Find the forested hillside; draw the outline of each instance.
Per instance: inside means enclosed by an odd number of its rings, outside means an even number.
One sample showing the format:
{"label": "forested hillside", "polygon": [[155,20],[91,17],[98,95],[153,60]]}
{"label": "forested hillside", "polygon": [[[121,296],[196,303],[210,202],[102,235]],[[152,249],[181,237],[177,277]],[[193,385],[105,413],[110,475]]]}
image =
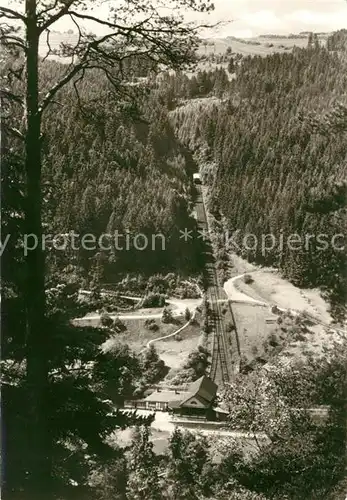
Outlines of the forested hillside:
{"label": "forested hillside", "polygon": [[[326,125],[320,134],[317,118],[310,115],[323,115],[340,102],[344,103],[347,83],[345,55],[339,51],[343,33],[334,35],[328,42],[329,51],[315,43],[304,49],[294,49],[293,53],[277,54],[266,57],[246,57],[237,65],[235,77],[230,83],[220,75],[222,70],[197,76],[198,81],[204,81],[205,96],[217,95],[224,98],[221,105],[202,106],[201,101],[196,107],[184,105],[177,108],[172,114],[177,133],[181,141],[195,151],[206,150],[201,163],[207,162],[216,164],[209,178],[215,212],[220,210],[226,219],[226,229],[234,233],[235,249],[252,262],[279,267],[288,278],[299,286],[321,287],[332,301],[336,314],[346,297],[346,254],[343,248],[346,219],[346,165],[347,143],[345,134],[329,131],[329,120],[343,120],[343,107],[326,119]],[[261,248],[262,237],[271,233],[275,239],[274,247],[265,251]],[[288,237],[295,234],[296,245],[286,245]],[[272,241],[269,236],[266,240],[268,247]],[[182,96],[182,84],[178,90]]]}
{"label": "forested hillside", "polygon": [[[192,197],[192,164],[189,152],[176,141],[168,120],[166,107],[161,103],[160,94],[154,88],[150,94],[140,85],[129,86],[128,103],[123,105],[112,92],[112,87],[105,76],[95,69],[80,84],[66,86],[45,116],[43,127],[43,179],[45,188],[44,219],[46,234],[62,235],[56,239],[55,249],[48,243],[49,252],[47,262],[52,272],[60,272],[69,266],[70,271],[90,282],[115,282],[126,273],[133,272],[149,275],[155,272],[177,271],[184,275],[197,272],[200,267],[200,242],[197,238],[186,242],[181,238],[180,230],[195,230],[195,219],[191,217]],[[43,86],[59,73],[60,63],[48,62],[43,64]],[[145,62],[138,61],[125,70],[137,80],[146,73]],[[105,235],[94,251],[89,243],[88,248],[82,248],[81,237],[90,233],[98,240],[101,235]],[[64,245],[70,230],[81,236],[75,240],[76,251],[70,241]]]}
{"label": "forested hillside", "polygon": [[[125,70],[135,84],[128,89],[134,96],[133,106],[122,107],[112,93],[108,80],[96,70],[78,84],[78,100],[73,83],[65,88],[45,116],[43,144],[45,150],[43,169],[44,181],[47,187],[44,216],[47,232],[65,234],[72,230],[79,234],[93,233],[97,239],[101,234],[118,232],[120,245],[125,245],[124,236],[142,233],[148,236],[149,244],[145,250],[137,251],[131,243],[128,250],[71,250],[50,252],[48,261],[53,271],[60,271],[72,263],[76,273],[90,281],[115,282],[123,272],[151,272],[179,270],[184,273],[197,272],[200,267],[200,241],[197,237],[185,243],[180,236],[180,229],[194,229],[194,221],[190,216],[192,162],[190,153],[199,152],[199,161],[215,165],[209,178],[214,209],[222,212],[238,252],[252,262],[279,267],[288,278],[299,286],[320,286],[331,300],[337,313],[346,295],[346,259],[342,234],[345,225],[346,139],[341,133],[322,133],[310,124],[310,113],[324,114],[345,98],[347,64],[343,51],[345,35],[343,31],[330,36],[324,48],[313,38],[306,49],[297,48],[288,53],[239,58],[231,53],[227,71],[219,67],[212,71],[199,71],[190,78],[182,72],[162,75],[159,79],[143,78],[149,71],[148,60],[132,61]],[[59,64],[44,62],[42,87],[59,71]],[[166,250],[158,237],[153,251],[151,237],[163,233]],[[286,244],[288,236],[298,234],[293,246]],[[262,237],[266,239],[267,250],[261,247]]]}

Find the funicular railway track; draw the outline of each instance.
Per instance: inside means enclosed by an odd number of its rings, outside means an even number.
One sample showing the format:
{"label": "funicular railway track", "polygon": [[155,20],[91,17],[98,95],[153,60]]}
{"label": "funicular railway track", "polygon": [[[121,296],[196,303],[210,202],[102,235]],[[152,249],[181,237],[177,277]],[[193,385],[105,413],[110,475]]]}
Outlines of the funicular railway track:
{"label": "funicular railway track", "polygon": [[224,327],[222,320],[222,315],[221,306],[219,300],[218,288],[212,286],[210,290],[210,295],[212,310],[214,315],[213,322],[214,337],[213,342],[211,366],[210,375],[213,380],[221,380],[223,384],[229,381],[229,369]]}
{"label": "funicular railway track", "polygon": [[[223,289],[219,286],[211,243],[207,235],[205,239],[206,246],[211,248],[209,250],[210,260],[206,265],[206,272],[209,284],[207,292],[207,298],[211,306],[211,313],[210,322],[213,334],[213,342],[210,371],[210,378],[221,386],[230,381],[231,363],[229,352],[226,340],[226,334],[223,321],[223,314],[220,300],[227,298]],[[198,229],[208,235],[209,233],[208,222],[201,188],[197,185],[198,195],[196,206]]]}

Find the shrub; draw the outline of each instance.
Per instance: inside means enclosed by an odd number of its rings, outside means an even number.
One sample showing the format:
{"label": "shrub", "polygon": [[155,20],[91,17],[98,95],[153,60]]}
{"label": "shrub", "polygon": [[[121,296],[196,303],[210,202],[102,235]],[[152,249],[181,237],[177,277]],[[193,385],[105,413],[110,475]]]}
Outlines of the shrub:
{"label": "shrub", "polygon": [[119,317],[116,317],[113,322],[113,326],[116,331],[118,332],[122,332],[126,330],[127,328],[124,322],[122,321],[121,321]]}
{"label": "shrub", "polygon": [[305,336],[305,335],[301,334],[303,333],[297,332],[294,336],[294,340],[299,342],[303,342],[307,340]]}
{"label": "shrub", "polygon": [[143,299],[142,306],[142,307],[146,308],[159,307],[164,307],[165,305],[165,297],[163,294],[157,293],[150,293]]}
{"label": "shrub", "polygon": [[160,359],[158,354],[154,345],[152,344],[143,354],[142,360],[142,364],[144,379],[148,385],[156,382],[162,378],[166,375],[166,369],[164,361]]}
{"label": "shrub", "polygon": [[109,314],[107,312],[103,312],[100,316],[100,322],[102,326],[106,327],[110,327],[113,325],[113,321]]}
{"label": "shrub", "polygon": [[156,322],[154,321],[156,320],[149,318],[145,320],[144,325],[147,328],[151,327],[149,326],[151,325]]}
{"label": "shrub", "polygon": [[226,326],[226,332],[230,333],[231,332],[236,329],[235,328],[235,327],[233,323],[232,322],[228,322]]}
{"label": "shrub", "polygon": [[157,331],[159,330],[159,326],[158,324],[154,322],[155,323],[151,323],[148,327],[149,330],[153,331]]}
{"label": "shrub", "polygon": [[269,345],[272,347],[277,347],[279,345],[279,341],[277,335],[274,333],[272,333],[269,338]]}
{"label": "shrub", "polygon": [[207,369],[208,363],[208,353],[207,349],[203,346],[199,344],[198,348],[190,353],[186,362],[184,368],[188,370],[193,370],[195,374],[195,379],[196,379],[203,375]]}
{"label": "shrub", "polygon": [[187,307],[185,311],[185,318],[187,322],[191,320],[192,315],[191,312],[188,307]]}
{"label": "shrub", "polygon": [[254,282],[254,280],[251,275],[247,274],[246,274],[243,279],[245,280],[243,281],[247,284],[250,284]]}
{"label": "shrub", "polygon": [[211,331],[211,328],[208,318],[205,318],[205,319],[202,326],[203,326],[203,330],[207,332],[208,333],[212,332]]}
{"label": "shrub", "polygon": [[169,308],[165,307],[163,311],[162,318],[162,322],[165,323],[172,323],[174,320],[172,313],[172,312]]}

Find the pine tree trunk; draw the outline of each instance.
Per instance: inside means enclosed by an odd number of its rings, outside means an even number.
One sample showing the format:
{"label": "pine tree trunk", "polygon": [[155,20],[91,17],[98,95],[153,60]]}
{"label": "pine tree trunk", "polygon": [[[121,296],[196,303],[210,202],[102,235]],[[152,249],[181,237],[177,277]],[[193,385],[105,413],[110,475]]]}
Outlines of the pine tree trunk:
{"label": "pine tree trunk", "polygon": [[29,413],[28,432],[29,450],[28,476],[31,493],[36,498],[48,498],[48,490],[51,473],[51,450],[47,417],[48,413],[48,365],[47,358],[48,332],[45,325],[44,257],[41,243],[42,239],[41,200],[41,142],[40,138],[41,120],[38,97],[38,53],[39,33],[37,28],[36,11],[36,0],[26,0],[27,26],[27,45],[26,112],[26,137],[25,146],[26,194],[25,221],[26,233],[35,235],[39,243],[35,249],[29,250],[26,259],[26,288],[25,292],[27,321],[27,377]]}

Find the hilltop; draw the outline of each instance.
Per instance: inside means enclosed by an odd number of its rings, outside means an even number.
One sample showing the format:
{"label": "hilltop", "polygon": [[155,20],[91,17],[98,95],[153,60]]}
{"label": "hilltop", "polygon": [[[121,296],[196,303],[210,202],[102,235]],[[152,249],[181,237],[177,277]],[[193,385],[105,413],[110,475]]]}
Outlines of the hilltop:
{"label": "hilltop", "polygon": [[[202,40],[201,45],[198,51],[200,55],[211,54],[224,54],[228,48],[231,47],[232,52],[244,55],[267,55],[276,52],[286,52],[295,47],[306,48],[309,32],[300,32],[302,33],[285,35],[269,34],[251,38],[240,38],[233,36],[210,38],[206,38]],[[52,31],[50,34],[50,45],[52,49],[58,48],[61,43],[66,43],[68,44],[77,43],[78,35],[71,30],[67,32]],[[40,46],[40,52],[43,56],[47,51],[47,44],[45,39],[41,39]],[[320,42],[324,44],[330,33],[317,33]]]}
{"label": "hilltop", "polygon": [[[287,36],[283,35],[269,34],[251,38],[238,38],[233,36],[229,36],[222,38],[210,38],[204,39],[199,50],[200,55],[213,53],[218,54],[225,53],[229,46],[233,53],[245,55],[259,55],[264,56],[276,52],[284,53],[296,47],[302,48],[307,46],[308,33],[303,32],[298,34],[291,34]],[[316,33],[321,43],[324,44],[329,34],[327,33]]]}

